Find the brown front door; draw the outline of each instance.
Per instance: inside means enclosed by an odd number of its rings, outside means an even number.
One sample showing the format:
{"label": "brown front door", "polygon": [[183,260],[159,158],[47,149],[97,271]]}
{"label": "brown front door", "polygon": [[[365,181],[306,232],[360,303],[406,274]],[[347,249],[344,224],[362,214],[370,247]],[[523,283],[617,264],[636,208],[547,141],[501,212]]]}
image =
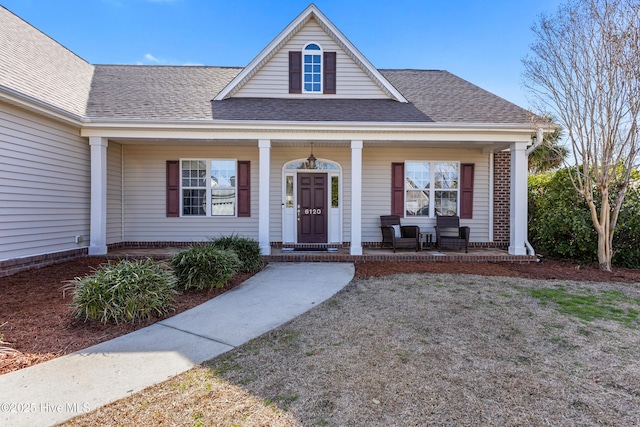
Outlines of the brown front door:
{"label": "brown front door", "polygon": [[327,243],[328,239],[326,206],[327,202],[327,174],[306,173],[297,173],[298,192],[297,197],[298,243]]}

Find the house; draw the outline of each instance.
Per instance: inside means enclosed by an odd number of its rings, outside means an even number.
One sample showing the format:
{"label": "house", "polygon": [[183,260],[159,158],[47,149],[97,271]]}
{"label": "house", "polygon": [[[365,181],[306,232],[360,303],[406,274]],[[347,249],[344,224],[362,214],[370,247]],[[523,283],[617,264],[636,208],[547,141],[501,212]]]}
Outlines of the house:
{"label": "house", "polygon": [[163,245],[204,240],[231,232],[257,239],[264,254],[281,245],[334,245],[348,247],[351,255],[360,256],[364,247],[380,244],[379,215],[397,213],[406,221],[430,230],[437,214],[459,214],[462,224],[471,226],[471,245],[505,247],[513,255],[527,254],[527,148],[535,131],[531,113],[445,71],[375,68],[313,3],[272,40],[246,67],[92,65],[7,10],[0,6],[0,265],[4,271],[85,254],[100,255],[121,245]]}

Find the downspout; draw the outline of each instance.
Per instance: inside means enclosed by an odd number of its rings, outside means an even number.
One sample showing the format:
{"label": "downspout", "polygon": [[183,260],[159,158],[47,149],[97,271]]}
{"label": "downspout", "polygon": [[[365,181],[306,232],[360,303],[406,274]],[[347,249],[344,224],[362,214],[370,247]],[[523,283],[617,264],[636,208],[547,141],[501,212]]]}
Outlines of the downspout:
{"label": "downspout", "polygon": [[[531,147],[529,147],[526,151],[527,158],[533,151],[543,143],[543,136],[544,136],[542,128],[537,128],[536,141]],[[524,242],[528,253],[532,256],[535,256],[536,254],[534,249],[530,243],[527,238]],[[528,211],[527,213],[527,219],[528,217]]]}

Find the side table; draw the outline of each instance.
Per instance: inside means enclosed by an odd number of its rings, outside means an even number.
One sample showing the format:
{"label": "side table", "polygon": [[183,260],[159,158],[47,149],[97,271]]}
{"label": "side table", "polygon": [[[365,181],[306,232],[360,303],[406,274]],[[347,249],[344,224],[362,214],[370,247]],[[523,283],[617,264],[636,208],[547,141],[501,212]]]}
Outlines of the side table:
{"label": "side table", "polygon": [[432,245],[432,240],[433,236],[432,233],[428,232],[424,232],[420,231],[419,235],[419,239],[420,249],[422,250],[426,248],[430,248]]}

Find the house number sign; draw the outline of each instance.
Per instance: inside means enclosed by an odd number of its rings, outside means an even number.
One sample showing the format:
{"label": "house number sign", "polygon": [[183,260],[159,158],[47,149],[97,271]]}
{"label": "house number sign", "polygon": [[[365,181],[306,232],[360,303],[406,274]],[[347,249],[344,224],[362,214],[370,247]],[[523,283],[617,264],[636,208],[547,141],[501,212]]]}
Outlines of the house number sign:
{"label": "house number sign", "polygon": [[320,215],[322,214],[322,210],[320,209],[305,209],[304,212],[305,215]]}

